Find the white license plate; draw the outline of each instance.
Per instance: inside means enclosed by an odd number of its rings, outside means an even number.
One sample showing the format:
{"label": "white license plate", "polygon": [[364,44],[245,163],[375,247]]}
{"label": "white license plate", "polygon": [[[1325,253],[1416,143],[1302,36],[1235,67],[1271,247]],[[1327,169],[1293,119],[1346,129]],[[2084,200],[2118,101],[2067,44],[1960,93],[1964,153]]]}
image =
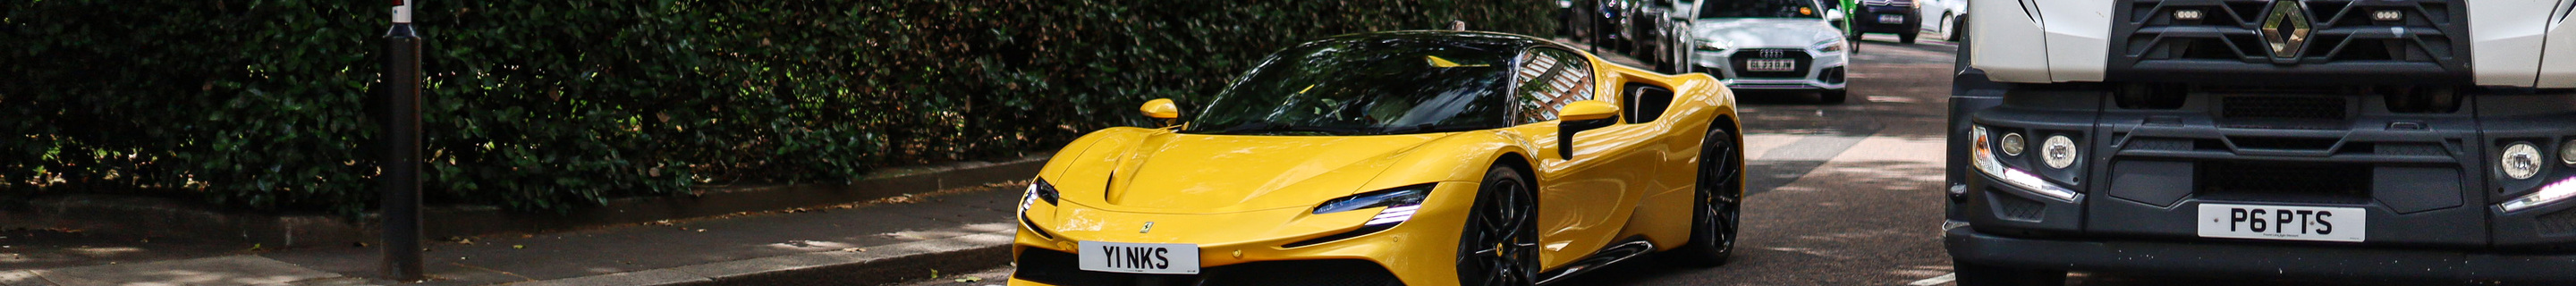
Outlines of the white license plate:
{"label": "white license plate", "polygon": [[1193,244],[1118,243],[1112,242],[1080,241],[1078,253],[1080,269],[1090,271],[1129,273],[1174,274],[1196,274],[1200,272],[1199,249]]}
{"label": "white license plate", "polygon": [[2366,234],[2366,210],[2358,208],[2282,206],[2217,204],[2199,204],[2197,233],[2199,237],[2349,242],[2363,242]]}
{"label": "white license plate", "polygon": [[1882,23],[1893,24],[1899,24],[1903,23],[1905,19],[1903,15],[1878,15],[1878,22]]}
{"label": "white license plate", "polygon": [[1786,59],[1751,59],[1746,61],[1746,69],[1749,71],[1763,71],[1768,72],[1793,71],[1796,65],[1794,60]]}

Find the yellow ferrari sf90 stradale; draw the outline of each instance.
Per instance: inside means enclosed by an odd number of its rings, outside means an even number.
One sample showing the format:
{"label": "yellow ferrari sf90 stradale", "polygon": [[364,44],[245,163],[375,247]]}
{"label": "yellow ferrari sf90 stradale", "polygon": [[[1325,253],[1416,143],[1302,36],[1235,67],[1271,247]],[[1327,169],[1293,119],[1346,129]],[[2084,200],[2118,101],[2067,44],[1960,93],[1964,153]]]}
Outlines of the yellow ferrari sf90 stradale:
{"label": "yellow ferrari sf90 stradale", "polygon": [[1148,101],[1142,111],[1172,127],[1102,129],[1067,144],[1040,172],[1021,203],[1012,285],[1534,285],[1656,251],[1679,261],[1715,266],[1727,259],[1736,237],[1742,162],[1733,96],[1717,80],[1703,74],[1665,75],[1613,64],[1562,44],[1524,36],[1474,32],[1408,31],[1349,35],[1301,44],[1273,54],[1210,100],[1185,113],[1169,100]]}

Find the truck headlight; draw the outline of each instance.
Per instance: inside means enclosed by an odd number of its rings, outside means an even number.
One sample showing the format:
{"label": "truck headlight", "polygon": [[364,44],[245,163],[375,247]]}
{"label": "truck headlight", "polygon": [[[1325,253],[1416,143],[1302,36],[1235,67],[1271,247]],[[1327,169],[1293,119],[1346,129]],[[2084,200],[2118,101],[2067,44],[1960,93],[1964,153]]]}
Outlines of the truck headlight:
{"label": "truck headlight", "polygon": [[1998,146],[2006,156],[2019,156],[2026,150],[2027,143],[2023,135],[2017,133],[2008,133],[2002,136]]}
{"label": "truck headlight", "polygon": [[2542,166],[2542,156],[2534,146],[2527,142],[2516,142],[2509,146],[2500,158],[2499,167],[2507,177],[2518,180],[2523,179],[2528,179],[2538,174]]}
{"label": "truck headlight", "polygon": [[2077,159],[2079,155],[2076,148],[2068,137],[2061,135],[2054,135],[2049,138],[2043,143],[2042,150],[2043,160],[2049,167],[2057,169],[2064,169],[2072,165]]}
{"label": "truck headlight", "polygon": [[2039,195],[2050,197],[2063,201],[2073,202],[2078,195],[2072,190],[2052,184],[2037,176],[2025,171],[2003,166],[1992,150],[1989,132],[1985,127],[1977,126],[1972,128],[1972,163],[1977,170],[2007,184],[2012,185]]}
{"label": "truck headlight", "polygon": [[2571,140],[2561,144],[2561,151],[2559,154],[2562,163],[2571,166],[2576,166],[2576,140]]}
{"label": "truck headlight", "polygon": [[2507,201],[2498,205],[2503,211],[2510,212],[2529,208],[2544,204],[2560,201],[2576,196],[2576,178],[2569,178],[2545,186],[2530,194]]}

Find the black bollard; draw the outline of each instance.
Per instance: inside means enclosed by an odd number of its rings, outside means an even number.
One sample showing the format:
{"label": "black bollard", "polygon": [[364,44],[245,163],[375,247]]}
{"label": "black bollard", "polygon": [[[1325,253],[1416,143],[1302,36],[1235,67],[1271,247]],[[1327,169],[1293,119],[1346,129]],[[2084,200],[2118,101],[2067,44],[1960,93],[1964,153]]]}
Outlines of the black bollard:
{"label": "black bollard", "polygon": [[383,269],[387,279],[409,282],[424,280],[423,270],[420,187],[421,95],[422,81],[420,55],[423,40],[414,30],[412,24],[413,8],[419,0],[394,0],[392,26],[385,38],[389,43],[384,83],[388,112],[384,137],[385,156],[381,161],[379,178],[383,194],[380,218],[385,228],[382,235]]}

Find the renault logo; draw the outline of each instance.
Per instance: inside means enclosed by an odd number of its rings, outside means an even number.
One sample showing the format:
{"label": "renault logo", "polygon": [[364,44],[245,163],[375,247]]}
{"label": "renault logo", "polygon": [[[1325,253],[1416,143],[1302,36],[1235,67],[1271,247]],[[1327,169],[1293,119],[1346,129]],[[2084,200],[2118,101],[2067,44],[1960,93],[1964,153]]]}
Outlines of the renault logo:
{"label": "renault logo", "polygon": [[2269,13],[2259,31],[2268,45],[2275,60],[2294,60],[2299,57],[2312,31],[2312,23],[2307,14],[2307,10],[2301,0],[2275,0]]}
{"label": "renault logo", "polygon": [[1142,228],[1140,229],[1139,233],[1149,233],[1152,229],[1155,223],[1150,221],[1144,223]]}

